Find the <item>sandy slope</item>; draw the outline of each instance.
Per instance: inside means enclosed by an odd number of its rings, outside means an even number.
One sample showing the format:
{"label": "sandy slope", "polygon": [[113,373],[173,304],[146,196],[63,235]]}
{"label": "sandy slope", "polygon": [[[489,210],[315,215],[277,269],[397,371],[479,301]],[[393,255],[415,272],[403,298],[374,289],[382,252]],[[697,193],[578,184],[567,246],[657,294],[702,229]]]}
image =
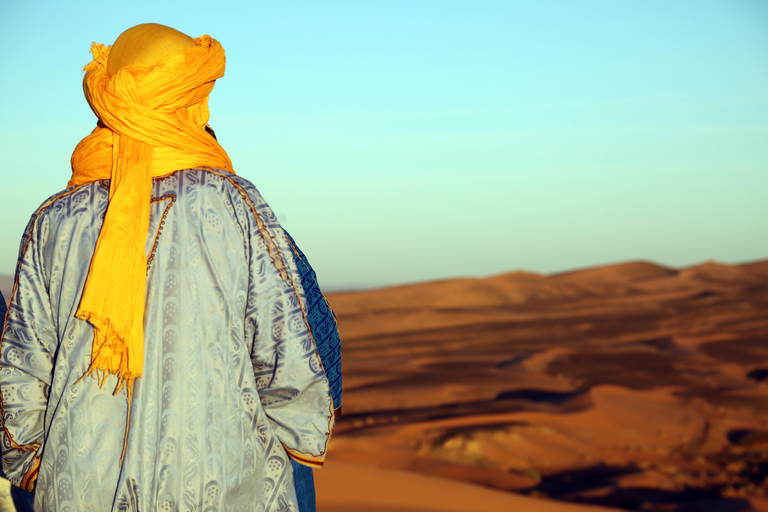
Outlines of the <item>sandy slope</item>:
{"label": "sandy slope", "polygon": [[579,512],[616,510],[599,507],[575,505],[519,496],[463,483],[406,472],[381,469],[359,464],[331,461],[323,469],[315,471],[318,506],[318,512],[524,512]]}
{"label": "sandy slope", "polygon": [[329,451],[332,459],[445,477],[499,489],[635,510],[712,511],[763,510],[768,484],[768,265],[768,261],[736,266],[708,263],[679,271],[646,262],[633,262],[548,276],[518,272],[482,279],[462,279],[332,295],[328,298],[337,314],[343,340],[344,416],[339,422]]}

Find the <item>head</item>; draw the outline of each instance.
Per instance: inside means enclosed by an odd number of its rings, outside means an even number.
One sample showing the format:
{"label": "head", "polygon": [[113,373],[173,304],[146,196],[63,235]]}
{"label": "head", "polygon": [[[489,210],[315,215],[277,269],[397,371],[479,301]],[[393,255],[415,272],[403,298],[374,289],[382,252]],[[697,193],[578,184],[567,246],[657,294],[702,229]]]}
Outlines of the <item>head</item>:
{"label": "head", "polygon": [[152,66],[156,64],[164,57],[173,52],[186,49],[197,45],[194,39],[170,27],[153,23],[147,23],[132,27],[123,32],[117,39],[112,47],[107,65],[107,72],[110,77],[122,68],[133,65]]}
{"label": "head", "polygon": [[[120,34],[111,48],[106,67],[107,76],[112,77],[121,69],[129,66],[138,65],[150,67],[155,65],[167,55],[176,51],[187,49],[196,45],[195,40],[179,31],[170,27],[154,23],[146,23],[129,28]],[[91,71],[87,71],[83,79],[83,87],[87,98],[88,96],[86,84]]]}
{"label": "head", "polygon": [[127,103],[135,103],[136,108],[147,108],[156,111],[154,115],[169,114],[179,116],[201,128],[205,127],[209,117],[208,98],[216,80],[224,75],[225,61],[224,50],[216,40],[206,34],[194,39],[172,28],[158,24],[151,23],[134,26],[123,32],[111,47],[96,43],[90,45],[94,60],[85,66],[86,73],[83,82],[84,93],[89,104],[99,119],[100,124],[113,130],[130,130],[125,126],[117,128],[121,123],[121,119],[130,113],[124,110]]}

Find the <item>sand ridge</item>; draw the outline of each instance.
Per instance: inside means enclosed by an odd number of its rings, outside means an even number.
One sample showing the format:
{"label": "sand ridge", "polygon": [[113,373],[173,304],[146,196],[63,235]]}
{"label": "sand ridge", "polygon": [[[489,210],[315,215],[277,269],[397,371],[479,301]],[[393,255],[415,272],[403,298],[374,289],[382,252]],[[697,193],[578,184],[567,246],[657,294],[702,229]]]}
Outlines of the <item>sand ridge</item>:
{"label": "sand ridge", "polygon": [[519,271],[478,280],[460,279],[328,296],[338,318],[343,341],[344,411],[329,448],[329,465],[335,460],[417,472],[535,496],[637,510],[763,510],[768,477],[768,261],[728,266],[712,262],[685,269],[672,269],[648,262],[633,262],[546,276]]}

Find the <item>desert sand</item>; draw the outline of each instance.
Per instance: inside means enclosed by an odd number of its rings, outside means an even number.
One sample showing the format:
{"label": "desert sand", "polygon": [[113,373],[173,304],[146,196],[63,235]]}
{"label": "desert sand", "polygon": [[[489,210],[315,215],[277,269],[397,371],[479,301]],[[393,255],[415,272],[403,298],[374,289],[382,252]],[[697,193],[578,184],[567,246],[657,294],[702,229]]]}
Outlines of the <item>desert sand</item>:
{"label": "desert sand", "polygon": [[317,491],[318,512],[511,512],[604,512],[618,509],[567,504],[491,490],[479,486],[401,471],[381,469],[369,466],[336,461],[325,468],[315,471]]}
{"label": "desert sand", "polygon": [[[633,262],[548,276],[517,272],[481,279],[458,279],[359,292],[330,294],[328,298],[337,315],[343,342],[344,412],[333,434],[327,464],[332,476],[334,464],[354,464],[411,472],[535,498],[626,509],[661,511],[728,511],[767,510],[768,472],[768,261],[732,266],[712,262],[686,269],[671,269],[647,262]],[[332,486],[331,478],[318,477],[320,497],[325,485]]]}

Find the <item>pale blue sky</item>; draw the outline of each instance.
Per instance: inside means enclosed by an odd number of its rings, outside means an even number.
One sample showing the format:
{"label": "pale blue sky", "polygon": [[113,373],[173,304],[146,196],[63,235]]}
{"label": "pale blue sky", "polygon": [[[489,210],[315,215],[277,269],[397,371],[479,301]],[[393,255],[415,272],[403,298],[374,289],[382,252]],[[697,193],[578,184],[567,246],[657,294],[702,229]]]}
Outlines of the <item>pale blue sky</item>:
{"label": "pale blue sky", "polygon": [[0,154],[4,166],[0,179],[0,274],[13,274],[20,236],[31,213],[46,197],[64,188],[70,175],[69,158],[77,142],[94,128],[95,120],[82,95],[81,80],[91,41],[111,44],[123,29],[142,22],[166,23],[194,37],[207,33],[223,43],[228,55],[227,73],[211,94],[211,123],[239,174],[253,181],[310,258],[324,287],[334,289],[466,276],[484,276],[517,269],[545,272],[644,258],[675,267],[712,259],[733,263],[768,257],[768,4],[764,0],[680,1],[347,1],[24,2],[0,0],[0,70]]}

